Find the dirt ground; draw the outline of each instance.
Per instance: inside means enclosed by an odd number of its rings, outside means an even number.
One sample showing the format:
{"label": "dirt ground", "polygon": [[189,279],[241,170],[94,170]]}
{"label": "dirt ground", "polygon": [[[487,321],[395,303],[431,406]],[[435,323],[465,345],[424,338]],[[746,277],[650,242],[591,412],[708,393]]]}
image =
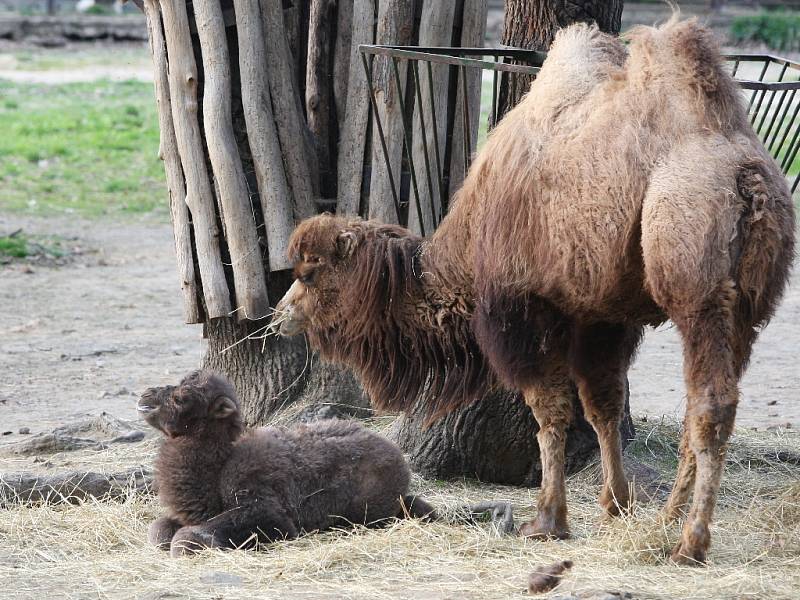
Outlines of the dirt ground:
{"label": "dirt ground", "polygon": [[[64,267],[15,264],[0,267],[0,429],[6,433],[0,443],[21,439],[18,429],[28,426],[34,434],[83,415],[106,411],[120,418],[135,418],[135,394],[149,386],[169,382],[199,364],[202,351],[201,327],[183,324],[170,226],[150,218],[122,223],[100,221],[46,220],[0,215],[0,233],[22,228],[28,234],[60,234],[83,252]],[[738,426],[749,427],[800,426],[800,381],[796,364],[800,340],[800,279],[795,275],[773,322],[762,334],[755,349],[753,361],[743,381]],[[674,327],[666,326],[648,333],[630,375],[632,411],[637,415],[681,417],[684,407],[680,342]]]}
{"label": "dirt ground", "polygon": [[35,220],[0,215],[0,233],[22,228],[27,234],[55,234],[76,240],[69,242],[83,251],[68,265],[57,267],[17,264],[0,266],[0,373],[0,430],[13,432],[0,442],[18,438],[19,427],[28,427],[35,433],[76,418],[79,414],[107,412],[122,418],[136,418],[134,393],[148,386],[169,382],[200,363],[201,351],[201,326],[184,326],[170,226],[146,220],[122,224],[57,220]]}

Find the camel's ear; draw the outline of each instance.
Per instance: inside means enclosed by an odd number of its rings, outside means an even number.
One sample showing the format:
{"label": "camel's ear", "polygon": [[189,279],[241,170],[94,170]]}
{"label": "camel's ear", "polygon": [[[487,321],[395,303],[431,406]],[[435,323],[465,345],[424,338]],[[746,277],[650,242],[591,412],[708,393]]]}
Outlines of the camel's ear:
{"label": "camel's ear", "polygon": [[338,234],[336,242],[338,255],[342,258],[349,258],[352,254],[357,244],[357,239],[356,235],[353,231],[343,230]]}
{"label": "camel's ear", "polygon": [[227,418],[237,412],[238,408],[234,400],[226,396],[221,396],[215,400],[211,412],[212,418],[221,419]]}

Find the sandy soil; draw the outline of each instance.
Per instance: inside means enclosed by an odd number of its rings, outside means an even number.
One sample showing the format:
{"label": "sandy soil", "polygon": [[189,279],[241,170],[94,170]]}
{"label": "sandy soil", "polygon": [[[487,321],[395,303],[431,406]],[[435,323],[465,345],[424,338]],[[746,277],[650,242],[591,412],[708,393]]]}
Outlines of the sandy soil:
{"label": "sandy soil", "polygon": [[[0,233],[22,228],[28,233],[76,236],[85,253],[66,266],[56,267],[13,265],[0,267],[0,421],[0,430],[13,432],[0,439],[1,443],[20,439],[19,427],[29,427],[34,433],[74,419],[79,414],[96,414],[104,410],[123,418],[135,418],[135,394],[148,386],[165,383],[199,364],[202,351],[201,327],[183,324],[170,227],[150,220],[122,223],[42,220],[0,215]],[[790,423],[800,427],[800,383],[796,363],[800,342],[800,280],[796,275],[774,320],[758,341],[751,366],[743,381],[738,425],[762,428]],[[656,417],[663,414],[681,417],[685,405],[681,369],[680,341],[675,329],[667,326],[648,333],[630,375],[632,412]]]}
{"label": "sandy soil", "polygon": [[15,433],[4,436],[0,443],[20,438],[18,428],[29,427],[33,433],[73,419],[79,414],[107,412],[122,418],[136,418],[134,393],[152,385],[170,382],[177,376],[198,365],[201,355],[201,327],[184,325],[170,226],[146,221],[124,223],[39,220],[0,216],[0,233],[22,228],[29,234],[57,234],[67,237],[78,236],[77,244],[90,250],[65,267],[51,267],[15,265],[0,267],[0,405],[0,429]]}

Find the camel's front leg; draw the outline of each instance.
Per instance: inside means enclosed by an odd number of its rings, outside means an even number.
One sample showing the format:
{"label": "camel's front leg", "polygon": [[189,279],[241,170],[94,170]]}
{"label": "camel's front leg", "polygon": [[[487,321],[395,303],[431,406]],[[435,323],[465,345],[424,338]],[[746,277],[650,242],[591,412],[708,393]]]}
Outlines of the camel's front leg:
{"label": "camel's front leg", "polygon": [[565,369],[561,369],[525,390],[524,395],[526,401],[539,425],[537,436],[542,468],[542,481],[537,507],[537,515],[534,520],[524,523],[519,530],[521,536],[543,539],[548,538],[565,539],[569,537],[567,518],[565,474],[565,454],[566,432],[573,419],[573,400],[574,390]]}
{"label": "camel's front leg", "polygon": [[623,465],[620,425],[624,414],[626,390],[626,374],[637,345],[641,337],[641,328],[609,323],[599,323],[576,329],[570,353],[570,365],[577,384],[585,416],[594,428],[598,438],[604,480],[599,502],[608,514],[616,516],[630,508],[632,499]]}

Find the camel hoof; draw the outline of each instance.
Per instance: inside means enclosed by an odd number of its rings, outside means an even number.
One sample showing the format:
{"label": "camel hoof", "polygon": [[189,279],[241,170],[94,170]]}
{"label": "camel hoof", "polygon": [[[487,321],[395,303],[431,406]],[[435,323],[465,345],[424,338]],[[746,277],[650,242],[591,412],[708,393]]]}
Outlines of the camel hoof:
{"label": "camel hoof", "polygon": [[566,526],[556,526],[552,521],[548,519],[549,523],[544,523],[537,519],[521,524],[518,532],[521,537],[539,540],[550,540],[554,539],[563,540],[570,538],[570,532]]}
{"label": "camel hoof", "polygon": [[616,496],[610,493],[603,492],[598,501],[601,507],[609,517],[618,517],[624,514],[627,515],[632,513],[634,504],[633,499],[626,494],[625,496]]}
{"label": "camel hoof", "polygon": [[672,551],[670,559],[674,564],[684,566],[703,566],[706,562],[706,550],[698,547],[692,549],[687,547],[683,542],[679,542],[677,546]]}
{"label": "camel hoof", "polygon": [[213,546],[213,536],[207,532],[191,527],[183,527],[176,532],[170,544],[170,551],[171,557],[176,558],[183,556],[191,556]]}

